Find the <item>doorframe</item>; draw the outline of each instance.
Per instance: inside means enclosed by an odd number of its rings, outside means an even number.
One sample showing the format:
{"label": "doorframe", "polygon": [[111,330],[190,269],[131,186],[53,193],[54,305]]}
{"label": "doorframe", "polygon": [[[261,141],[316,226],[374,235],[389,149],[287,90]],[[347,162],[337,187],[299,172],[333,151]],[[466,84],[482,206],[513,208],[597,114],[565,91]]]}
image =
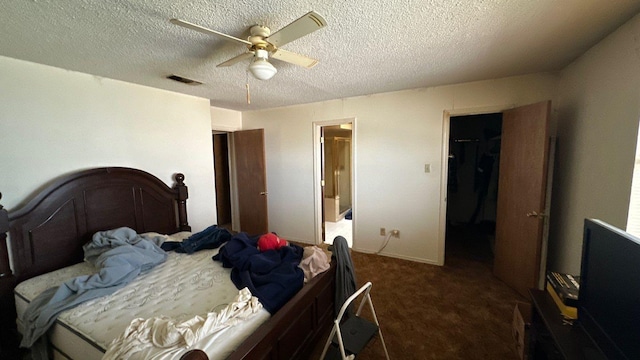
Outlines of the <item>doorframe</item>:
{"label": "doorframe", "polygon": [[[321,128],[327,126],[332,126],[351,123],[351,133],[352,137],[351,144],[351,185],[352,214],[357,214],[356,208],[357,202],[356,182],[357,177],[356,170],[356,135],[356,117],[349,117],[340,119],[317,121],[313,121],[313,152],[314,160],[313,164],[314,180],[314,222],[315,244],[319,245],[323,243],[322,228],[322,218],[323,210],[322,187],[321,183],[322,177],[322,163],[320,135],[321,135]],[[356,228],[355,223],[357,215],[353,215],[352,222],[352,247],[355,247],[356,239]]]}
{"label": "doorframe", "polygon": [[443,266],[445,263],[446,227],[447,211],[448,167],[449,144],[450,138],[450,117],[463,116],[497,113],[501,113],[509,109],[515,108],[516,104],[507,104],[505,105],[499,105],[484,107],[443,110],[443,117],[442,144],[442,152],[441,165],[442,163],[441,176],[440,203],[439,216],[438,249],[437,264]]}

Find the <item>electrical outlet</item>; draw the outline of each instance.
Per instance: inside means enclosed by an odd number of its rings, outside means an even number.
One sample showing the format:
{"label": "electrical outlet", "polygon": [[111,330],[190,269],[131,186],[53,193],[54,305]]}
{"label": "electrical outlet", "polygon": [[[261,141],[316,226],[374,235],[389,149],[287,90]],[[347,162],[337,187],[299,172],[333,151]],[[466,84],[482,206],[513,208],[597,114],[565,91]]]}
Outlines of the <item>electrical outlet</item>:
{"label": "electrical outlet", "polygon": [[380,234],[381,236],[385,236],[386,234],[386,229],[384,228],[380,228]]}
{"label": "electrical outlet", "polygon": [[391,230],[392,237],[393,236],[397,238],[401,237],[400,236],[400,231],[398,230]]}

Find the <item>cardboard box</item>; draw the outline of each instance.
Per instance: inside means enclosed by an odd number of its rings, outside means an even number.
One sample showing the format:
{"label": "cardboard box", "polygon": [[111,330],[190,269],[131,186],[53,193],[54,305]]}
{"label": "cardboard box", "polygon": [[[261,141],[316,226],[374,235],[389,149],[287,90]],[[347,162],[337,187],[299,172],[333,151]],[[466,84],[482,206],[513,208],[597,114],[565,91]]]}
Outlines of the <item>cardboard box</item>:
{"label": "cardboard box", "polygon": [[530,325],[532,308],[530,304],[521,302],[517,302],[515,306],[512,325],[512,334],[515,344],[516,351],[521,360],[527,360],[528,356],[529,340],[529,334],[528,330]]}

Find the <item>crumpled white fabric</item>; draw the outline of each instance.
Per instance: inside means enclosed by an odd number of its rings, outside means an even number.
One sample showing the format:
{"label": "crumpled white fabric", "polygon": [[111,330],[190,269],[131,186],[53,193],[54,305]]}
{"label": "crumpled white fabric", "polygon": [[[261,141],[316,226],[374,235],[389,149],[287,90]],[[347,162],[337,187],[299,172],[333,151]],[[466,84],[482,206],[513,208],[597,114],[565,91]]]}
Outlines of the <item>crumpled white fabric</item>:
{"label": "crumpled white fabric", "polygon": [[304,276],[304,282],[306,283],[314,277],[330,268],[330,264],[327,256],[323,250],[316,246],[309,246],[304,248],[303,258],[298,266],[303,270]]}
{"label": "crumpled white fabric", "polygon": [[[148,356],[150,348],[166,349],[170,348],[187,349],[204,337],[232,326],[258,312],[263,307],[257,298],[252,296],[248,288],[241,289],[233,302],[217,312],[210,312],[204,317],[198,315],[183,322],[177,322],[173,319],[165,316],[160,316],[148,319],[137,318],[133,320],[123,334],[110,343],[102,360],[128,359],[135,358],[136,354],[144,352],[144,359],[154,359]],[[166,354],[163,350],[159,355]]]}

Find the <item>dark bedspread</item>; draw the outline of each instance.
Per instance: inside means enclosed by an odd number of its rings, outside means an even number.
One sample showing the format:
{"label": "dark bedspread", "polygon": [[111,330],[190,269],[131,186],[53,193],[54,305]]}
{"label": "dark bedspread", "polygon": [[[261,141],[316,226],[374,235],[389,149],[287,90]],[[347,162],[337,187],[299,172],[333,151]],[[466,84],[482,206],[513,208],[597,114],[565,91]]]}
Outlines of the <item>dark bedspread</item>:
{"label": "dark bedspread", "polygon": [[231,279],[238,289],[248,287],[254,296],[258,298],[266,310],[273,314],[279,309],[302,288],[304,281],[303,271],[298,266],[303,256],[303,248],[294,244],[290,244],[279,249],[260,252],[257,248],[258,237],[251,238],[244,232],[233,236],[220,250],[218,254],[213,257],[214,260],[221,261],[224,267],[232,268]]}

